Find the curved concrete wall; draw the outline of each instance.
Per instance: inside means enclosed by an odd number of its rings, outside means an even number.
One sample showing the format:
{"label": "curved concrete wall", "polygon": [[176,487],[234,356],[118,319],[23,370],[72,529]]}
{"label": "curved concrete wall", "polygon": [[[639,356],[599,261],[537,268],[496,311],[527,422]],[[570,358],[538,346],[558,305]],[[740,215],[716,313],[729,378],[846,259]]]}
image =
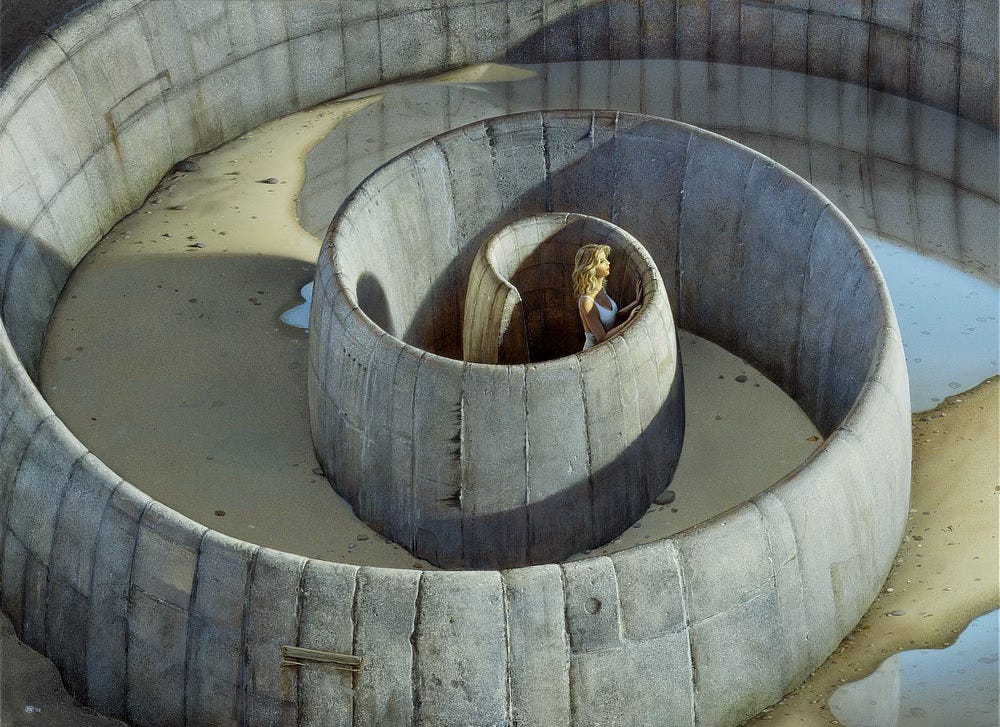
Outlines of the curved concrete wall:
{"label": "curved concrete wall", "polygon": [[[432,345],[460,346],[463,303],[480,240],[495,229],[498,214],[505,220],[532,206],[519,197],[523,187],[504,171],[544,168],[540,143],[523,152],[510,144],[538,135],[538,116],[509,118],[491,125],[484,136],[482,125],[432,139],[374,172],[343,207],[334,220],[318,264],[310,325],[309,405],[315,451],[332,483],[363,521],[433,564],[453,568],[502,568],[558,561],[611,540],[637,521],[670,482],[680,456],[684,430],[684,401],[676,332],[663,283],[650,256],[632,237],[618,250],[616,281],[641,281],[644,305],[621,334],[589,351],[549,361],[500,365],[464,362],[425,349]],[[388,315],[407,334],[405,344],[374,325],[355,295],[362,276],[384,291]],[[481,144],[489,135],[496,157],[510,160],[498,174],[489,174],[489,154]],[[580,325],[577,319],[562,336],[576,341]],[[526,240],[524,255],[539,246],[539,234]],[[570,114],[574,127],[590,120],[590,114]],[[545,241],[542,248],[561,249],[559,241]]]}
{"label": "curved concrete wall", "polygon": [[[909,426],[905,371],[898,331],[871,258],[855,237],[849,255],[829,254],[843,218],[830,207],[820,213],[807,263],[796,257],[800,282],[817,286],[848,274],[850,285],[838,286],[840,323],[805,307],[798,322],[806,335],[848,337],[850,315],[857,315],[868,343],[856,351],[852,399],[802,401],[807,410],[839,413],[819,420],[831,437],[800,469],[754,500],[673,538],[609,557],[500,572],[415,573],[322,562],[276,552],[221,536],[151,501],[98,462],[58,421],[31,381],[49,314],[71,268],[117,219],[133,209],[175,161],[217,145],[269,119],[347,91],[466,63],[503,58],[518,61],[637,56],[719,57],[739,48],[739,59],[822,73],[862,56],[871,83],[873,68],[884,68],[887,86],[915,95],[942,93],[945,107],[995,125],[996,18],[986,3],[964,2],[959,13],[943,13],[953,2],[804,3],[715,3],[417,2],[268,3],[121,0],[98,3],[38,42],[0,89],[0,524],[0,603],[26,642],[53,658],[75,696],[104,712],[141,724],[435,724],[569,724],[629,724],[737,722],[777,699],[824,659],[872,602],[895,551],[907,511]],[[353,653],[363,658],[359,675],[280,667],[281,643]],[[685,305],[682,283],[679,313],[696,331],[724,334],[735,322],[723,296],[703,313]],[[832,358],[810,371],[768,371],[792,390],[822,392],[805,380],[836,375]],[[956,57],[962,81],[925,79],[955,65],[910,62],[916,52]],[[781,171],[761,161],[745,172],[782,179]],[[726,199],[728,220],[743,219],[743,200]],[[753,265],[784,265],[786,260],[760,257]],[[755,361],[767,353],[737,350]],[[752,214],[740,228],[755,230]]]}
{"label": "curved concrete wall", "polygon": [[572,282],[576,251],[584,244],[604,244],[610,246],[615,262],[606,288],[626,304],[641,276],[641,260],[634,259],[630,248],[642,246],[637,240],[619,227],[598,218],[573,213],[543,214],[530,216],[502,228],[481,246],[472,262],[462,316],[463,360],[491,364],[547,360],[580,352],[584,338]]}

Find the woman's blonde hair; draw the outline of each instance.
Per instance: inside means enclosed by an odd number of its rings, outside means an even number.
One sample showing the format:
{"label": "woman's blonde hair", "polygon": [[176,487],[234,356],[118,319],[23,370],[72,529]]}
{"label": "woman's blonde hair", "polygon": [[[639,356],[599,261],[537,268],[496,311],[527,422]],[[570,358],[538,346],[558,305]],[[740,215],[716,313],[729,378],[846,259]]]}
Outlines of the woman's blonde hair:
{"label": "woman's blonde hair", "polygon": [[610,246],[602,244],[585,244],[580,247],[575,256],[575,264],[572,276],[574,293],[577,296],[585,295],[599,286],[595,271],[599,263],[599,256],[603,253],[605,259],[609,259],[611,250]]}

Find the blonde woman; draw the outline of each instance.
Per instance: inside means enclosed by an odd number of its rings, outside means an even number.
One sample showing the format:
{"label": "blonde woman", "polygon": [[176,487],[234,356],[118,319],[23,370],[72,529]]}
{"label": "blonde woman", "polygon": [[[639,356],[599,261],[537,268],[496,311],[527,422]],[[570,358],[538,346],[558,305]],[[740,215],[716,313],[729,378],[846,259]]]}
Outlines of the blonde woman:
{"label": "blonde woman", "polygon": [[591,348],[619,332],[637,312],[640,305],[641,291],[640,281],[636,281],[636,299],[621,309],[605,290],[606,281],[610,271],[610,249],[609,245],[587,244],[580,247],[576,254],[573,276],[574,293],[578,296],[578,307],[585,334],[584,350]]}

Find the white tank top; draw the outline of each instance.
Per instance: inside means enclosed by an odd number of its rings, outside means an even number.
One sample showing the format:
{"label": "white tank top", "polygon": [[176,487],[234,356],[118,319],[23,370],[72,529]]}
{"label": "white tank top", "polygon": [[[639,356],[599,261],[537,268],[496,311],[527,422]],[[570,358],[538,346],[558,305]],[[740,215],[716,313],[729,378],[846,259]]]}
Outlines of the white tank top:
{"label": "white tank top", "polygon": [[597,308],[600,320],[606,332],[612,328],[618,311],[618,306],[615,301],[608,296],[608,298],[611,303],[611,307],[607,308],[598,303],[594,297],[584,295],[580,298],[586,298],[591,300]]}

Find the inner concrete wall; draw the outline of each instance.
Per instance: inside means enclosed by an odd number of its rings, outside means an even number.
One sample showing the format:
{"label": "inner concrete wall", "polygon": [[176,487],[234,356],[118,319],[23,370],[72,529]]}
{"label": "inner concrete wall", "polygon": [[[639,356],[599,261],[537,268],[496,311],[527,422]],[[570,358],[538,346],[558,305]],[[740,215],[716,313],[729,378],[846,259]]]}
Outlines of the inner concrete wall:
{"label": "inner concrete wall", "polygon": [[499,230],[481,246],[472,262],[462,315],[463,360],[484,363],[519,363],[556,358],[581,352],[585,340],[572,279],[577,251],[585,244],[607,244],[615,261],[605,285],[624,306],[630,302],[642,271],[634,266],[628,248],[642,244],[616,225],[601,219],[576,213],[539,213],[519,220]]}
{"label": "inner concrete wall", "polygon": [[[870,604],[895,552],[907,508],[909,431],[905,368],[894,320],[881,291],[872,309],[880,328],[859,394],[822,448],[802,467],[760,497],[676,537],[607,558],[499,572],[403,572],[309,560],[230,539],[171,512],[121,480],[82,447],[53,414],[31,381],[50,311],[71,269],[117,219],[134,209],[175,161],[223,142],[272,118],[348,91],[478,61],[677,56],[755,63],[842,77],[925,101],[996,127],[996,8],[983,2],[614,2],[454,2],[407,0],[258,3],[191,0],[107,0],[41,38],[0,88],[0,436],[0,603],[24,640],[53,659],[74,695],[103,712],[141,724],[469,724],[659,724],[667,714],[686,724],[734,724],[779,698],[825,658]],[[355,653],[363,658],[359,675],[280,666],[281,643]]]}
{"label": "inner concrete wall", "polygon": [[[366,523],[435,565],[452,568],[505,568],[558,561],[612,540],[640,518],[670,482],[679,460],[684,434],[684,393],[676,330],[664,283],[649,253],[635,239],[609,223],[585,217],[590,233],[616,231],[615,282],[641,280],[643,304],[626,329],[604,344],[580,354],[579,318],[561,334],[577,343],[574,355],[547,361],[489,365],[447,357],[424,347],[462,341],[463,303],[480,241],[509,218],[523,220],[545,195],[534,189],[544,165],[538,115],[507,117],[483,129],[481,125],[431,139],[373,173],[335,216],[316,274],[310,323],[309,405],[314,450],[332,484]],[[408,341],[389,336],[359,309],[355,291],[361,278],[377,281]],[[536,237],[525,237],[525,248],[560,251],[561,245],[536,233],[543,216],[535,215]],[[574,133],[591,122],[591,114],[562,112],[550,125],[569,122]],[[573,296],[563,304],[575,316]],[[506,162],[491,164],[490,151]]]}

